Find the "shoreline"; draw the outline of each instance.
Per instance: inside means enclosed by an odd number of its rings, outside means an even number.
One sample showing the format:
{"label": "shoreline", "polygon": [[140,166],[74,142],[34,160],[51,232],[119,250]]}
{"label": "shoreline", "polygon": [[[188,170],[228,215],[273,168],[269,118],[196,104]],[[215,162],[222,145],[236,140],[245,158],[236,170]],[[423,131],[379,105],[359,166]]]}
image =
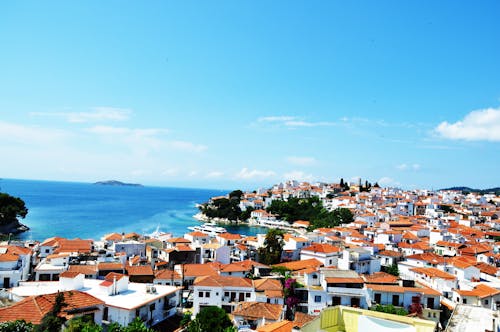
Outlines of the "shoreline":
{"label": "shoreline", "polygon": [[0,226],[0,235],[7,236],[10,234],[13,235],[17,235],[25,232],[30,230],[30,228],[24,224],[23,224],[16,220],[10,223],[3,225]]}

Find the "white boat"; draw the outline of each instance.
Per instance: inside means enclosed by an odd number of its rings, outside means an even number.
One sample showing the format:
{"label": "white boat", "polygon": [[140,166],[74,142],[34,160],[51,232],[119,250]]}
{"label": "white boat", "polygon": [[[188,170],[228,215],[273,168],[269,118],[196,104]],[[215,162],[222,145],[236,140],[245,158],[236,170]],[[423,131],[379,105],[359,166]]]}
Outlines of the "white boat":
{"label": "white boat", "polygon": [[214,236],[218,234],[226,233],[227,231],[225,228],[221,227],[216,224],[212,222],[208,222],[200,225],[188,227],[188,229],[195,231],[203,232],[203,233]]}

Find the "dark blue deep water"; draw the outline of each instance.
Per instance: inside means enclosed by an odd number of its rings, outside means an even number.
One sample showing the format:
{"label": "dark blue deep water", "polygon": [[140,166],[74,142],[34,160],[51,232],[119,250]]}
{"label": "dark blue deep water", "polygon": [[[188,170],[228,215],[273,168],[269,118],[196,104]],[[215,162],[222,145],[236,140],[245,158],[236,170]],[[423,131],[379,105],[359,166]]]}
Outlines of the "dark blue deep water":
{"label": "dark blue deep water", "polygon": [[[154,231],[158,226],[161,231],[172,233],[176,236],[181,236],[188,231],[187,227],[199,223],[191,217],[198,212],[195,204],[206,202],[210,197],[224,194],[227,192],[218,190],[177,188],[144,186],[140,187],[98,185],[87,183],[1,179],[0,184],[0,191],[22,198],[29,210],[28,215],[22,222],[30,227],[30,231],[20,234],[18,238],[25,239],[42,240],[54,236],[70,238],[99,239],[105,234],[113,232],[136,232],[142,234],[148,234]],[[245,227],[226,227],[230,232],[253,235],[259,232],[266,233],[265,229]]]}

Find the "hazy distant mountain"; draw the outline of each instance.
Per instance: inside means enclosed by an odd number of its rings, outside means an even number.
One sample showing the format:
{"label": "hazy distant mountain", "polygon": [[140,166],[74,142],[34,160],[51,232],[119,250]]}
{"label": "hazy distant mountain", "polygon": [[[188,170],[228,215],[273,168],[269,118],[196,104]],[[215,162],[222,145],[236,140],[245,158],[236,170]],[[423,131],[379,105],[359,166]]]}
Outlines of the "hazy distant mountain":
{"label": "hazy distant mountain", "polygon": [[458,186],[456,187],[449,187],[451,188],[439,189],[442,190],[452,190],[466,192],[471,192],[483,194],[492,193],[500,194],[500,187],[497,187],[485,189],[474,189],[469,187],[463,186]]}
{"label": "hazy distant mountain", "polygon": [[108,180],[106,181],[99,181],[94,183],[94,184],[99,185],[119,186],[133,186],[137,187],[142,186],[141,184],[131,183],[126,183],[115,180]]}

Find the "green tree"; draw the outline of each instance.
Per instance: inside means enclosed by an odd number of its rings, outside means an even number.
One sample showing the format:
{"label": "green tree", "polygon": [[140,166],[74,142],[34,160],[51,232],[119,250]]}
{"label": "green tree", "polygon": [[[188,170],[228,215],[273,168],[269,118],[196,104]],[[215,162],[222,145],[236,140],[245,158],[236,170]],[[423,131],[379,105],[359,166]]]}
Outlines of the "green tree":
{"label": "green tree", "polygon": [[95,323],[92,317],[90,316],[83,316],[81,317],[77,317],[72,319],[68,322],[68,326],[65,330],[65,331],[70,332],[102,332],[103,328]]}
{"label": "green tree", "polygon": [[15,321],[0,323],[0,331],[5,332],[34,332],[34,325],[23,320],[17,320]]}
{"label": "green tree", "polygon": [[8,224],[13,222],[17,222],[20,220],[17,218],[25,218],[28,212],[28,210],[25,205],[25,202],[21,199],[17,197],[14,197],[6,193],[0,193],[0,225]]}
{"label": "green tree", "polygon": [[204,308],[198,313],[196,317],[188,326],[188,332],[224,332],[228,331],[227,329],[232,327],[233,325],[229,317],[226,312],[222,309],[218,307],[214,306],[210,306]]}
{"label": "green tree", "polygon": [[280,262],[283,248],[284,244],[284,231],[277,229],[270,229],[266,235],[263,247],[259,248],[258,251],[259,262],[267,265],[276,264]]}
{"label": "green tree", "polygon": [[396,264],[392,264],[392,265],[386,268],[386,272],[390,274],[395,276],[399,276],[399,272],[398,265]]}
{"label": "green tree", "polygon": [[44,316],[41,323],[36,330],[40,332],[51,332],[60,331],[63,323],[65,322],[65,319],[59,316],[59,314],[63,307],[67,305],[64,301],[64,293],[58,293],[55,298],[55,302],[51,311]]}

